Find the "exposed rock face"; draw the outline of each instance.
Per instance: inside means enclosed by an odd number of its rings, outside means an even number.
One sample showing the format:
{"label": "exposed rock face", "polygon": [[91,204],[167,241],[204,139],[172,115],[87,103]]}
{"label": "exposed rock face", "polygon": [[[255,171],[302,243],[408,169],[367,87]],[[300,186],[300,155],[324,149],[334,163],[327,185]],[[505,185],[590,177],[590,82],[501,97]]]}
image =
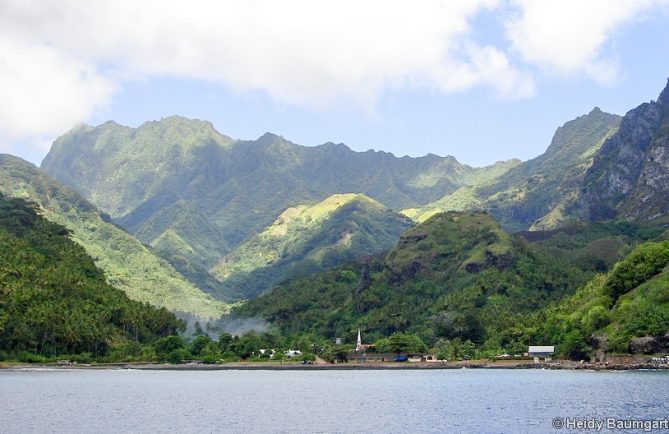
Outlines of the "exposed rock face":
{"label": "exposed rock face", "polygon": [[661,337],[645,336],[631,339],[629,343],[629,349],[631,354],[653,354],[661,352],[665,352],[669,350],[669,337],[665,336]]}
{"label": "exposed rock face", "polygon": [[617,131],[621,121],[621,116],[606,113],[596,107],[591,112],[565,123],[557,129],[550,145],[545,153],[531,160],[515,165],[499,176],[480,180],[476,185],[464,186],[418,209],[409,209],[402,212],[421,223],[431,216],[441,211],[489,210],[504,229],[508,231],[553,229],[576,217],[578,196],[587,169],[591,166],[593,157],[605,141]]}
{"label": "exposed rock face", "polygon": [[644,103],[626,114],[617,133],[606,141],[595,157],[592,165],[586,174],[579,200],[579,213],[584,220],[601,220],[621,215],[632,219],[651,220],[669,213],[669,208],[666,204],[669,197],[669,83],[656,102]]}

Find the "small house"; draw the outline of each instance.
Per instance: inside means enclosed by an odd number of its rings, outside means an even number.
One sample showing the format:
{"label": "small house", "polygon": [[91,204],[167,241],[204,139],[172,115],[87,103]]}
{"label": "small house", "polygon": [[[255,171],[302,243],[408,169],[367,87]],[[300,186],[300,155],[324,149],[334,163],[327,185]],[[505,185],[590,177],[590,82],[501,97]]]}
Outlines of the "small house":
{"label": "small house", "polygon": [[529,357],[533,357],[536,364],[543,357],[546,362],[550,361],[555,350],[553,346],[529,346],[528,353]]}

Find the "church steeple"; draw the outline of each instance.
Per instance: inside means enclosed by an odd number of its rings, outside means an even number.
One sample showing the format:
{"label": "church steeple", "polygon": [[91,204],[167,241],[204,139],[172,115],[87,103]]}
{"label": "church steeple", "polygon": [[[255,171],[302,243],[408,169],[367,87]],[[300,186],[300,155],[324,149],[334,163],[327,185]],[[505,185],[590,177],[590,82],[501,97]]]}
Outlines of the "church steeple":
{"label": "church steeple", "polygon": [[356,350],[354,351],[358,352],[362,350],[361,332],[359,328],[358,331],[358,332],[356,344]]}

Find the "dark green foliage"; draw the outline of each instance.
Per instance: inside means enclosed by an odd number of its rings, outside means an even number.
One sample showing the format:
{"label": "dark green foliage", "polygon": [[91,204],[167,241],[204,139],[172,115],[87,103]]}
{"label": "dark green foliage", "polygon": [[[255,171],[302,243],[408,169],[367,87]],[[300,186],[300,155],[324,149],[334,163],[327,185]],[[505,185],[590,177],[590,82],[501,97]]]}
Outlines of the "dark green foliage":
{"label": "dark green foliage", "polygon": [[172,335],[157,340],[153,345],[154,350],[156,354],[159,358],[165,358],[171,353],[176,350],[185,348],[185,344],[182,338],[178,336]]}
{"label": "dark green foliage", "polygon": [[194,356],[200,356],[207,346],[213,342],[209,336],[205,335],[201,335],[195,337],[192,342],[190,348],[190,353]]}
{"label": "dark green foliage", "polygon": [[616,265],[610,274],[607,283],[610,295],[614,300],[623,294],[640,285],[661,272],[669,263],[669,241],[658,243],[651,243],[640,246],[636,249],[623,261]]}
{"label": "dark green foliage", "polygon": [[593,355],[596,349],[615,352],[628,352],[630,340],[635,337],[650,336],[664,336],[669,330],[669,273],[667,269],[669,262],[669,241],[644,243],[636,248],[613,268],[607,275],[599,275],[574,294],[534,315],[533,322],[542,325],[537,329],[527,331],[530,339],[556,344],[560,354],[576,359],[586,359]]}
{"label": "dark green foliage", "polygon": [[417,335],[431,346],[441,339],[468,341],[494,348],[510,345],[519,337],[507,334],[520,320],[550,302],[559,300],[585,282],[591,274],[566,261],[550,257],[520,239],[505,234],[486,213],[448,213],[438,215],[406,232],[386,259],[374,258],[362,263],[356,262],[309,277],[292,280],[238,308],[234,313],[240,316],[261,316],[276,325],[287,336],[309,333],[327,339],[342,337],[347,342],[354,342],[358,327],[364,330],[365,341],[375,341],[399,332],[407,332]]}
{"label": "dark green foliage", "polygon": [[106,284],[104,275],[80,246],[71,241],[65,228],[46,220],[37,213],[35,206],[20,199],[8,199],[0,194],[0,350],[18,355],[26,353],[49,357],[64,354],[76,354],[89,353],[95,358],[107,355],[110,351],[131,341],[148,344],[159,337],[169,335],[181,329],[185,325],[164,309],[157,309],[128,299],[124,293]]}
{"label": "dark green foliage", "polygon": [[375,348],[377,352],[409,353],[421,353],[426,351],[427,347],[421,338],[415,334],[405,333],[394,333],[389,337],[378,340],[375,344]]}
{"label": "dark green foliage", "polygon": [[183,348],[179,348],[172,351],[168,354],[166,359],[169,363],[176,364],[182,363],[190,358],[190,354],[187,350]]}
{"label": "dark green foliage", "polygon": [[666,229],[665,225],[635,222],[621,219],[601,222],[583,223],[573,221],[566,224],[558,229],[546,231],[527,231],[517,233],[524,239],[538,246],[549,255],[571,262],[586,270],[597,272],[606,272],[612,268],[615,263],[623,258],[638,242],[653,240],[661,236]]}
{"label": "dark green foliage", "polygon": [[225,312],[225,305],[212,299],[188,281],[167,262],[156,255],[136,239],[109,221],[109,216],[102,213],[79,194],[59,183],[31,164],[16,157],[0,154],[0,192],[8,196],[25,198],[39,205],[44,217],[48,220],[66,227],[72,234],[71,238],[85,249],[104,272],[108,282],[113,286],[125,292],[131,299],[204,318],[217,318]]}
{"label": "dark green foliage", "polygon": [[222,352],[226,352],[231,350],[231,348],[233,341],[233,337],[231,334],[224,332],[219,337],[218,342],[219,348]]}

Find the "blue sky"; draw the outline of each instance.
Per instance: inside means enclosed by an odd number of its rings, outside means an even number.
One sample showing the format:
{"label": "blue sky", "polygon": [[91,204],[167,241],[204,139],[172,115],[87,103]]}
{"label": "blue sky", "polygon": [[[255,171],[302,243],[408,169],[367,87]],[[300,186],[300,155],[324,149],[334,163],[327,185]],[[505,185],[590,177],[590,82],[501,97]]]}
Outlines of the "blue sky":
{"label": "blue sky", "polygon": [[78,2],[65,0],[57,3],[0,1],[0,152],[12,153],[39,164],[54,139],[79,122],[98,124],[110,119],[132,126],[175,114],[212,121],[219,131],[234,138],[255,139],[268,130],[299,144],[311,146],[333,141],[360,151],[373,149],[414,156],[430,153],[455,156],[459,161],[477,166],[511,158],[529,159],[545,151],[557,126],[596,107],[619,114],[658,96],[669,76],[669,2],[665,0],[513,0],[425,1],[417,4],[395,1],[342,2],[272,1],[229,2],[103,1]]}

